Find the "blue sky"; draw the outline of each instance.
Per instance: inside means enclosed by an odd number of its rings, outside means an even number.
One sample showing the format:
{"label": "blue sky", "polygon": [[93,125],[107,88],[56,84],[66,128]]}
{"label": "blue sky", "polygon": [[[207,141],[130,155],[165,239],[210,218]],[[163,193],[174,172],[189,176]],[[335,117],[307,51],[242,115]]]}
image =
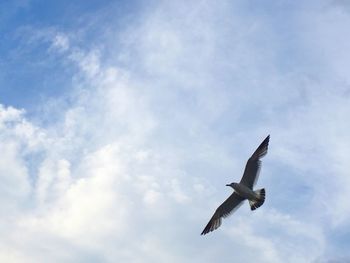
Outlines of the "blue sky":
{"label": "blue sky", "polygon": [[[217,3],[209,1],[63,1],[56,2],[21,0],[0,4],[1,37],[0,50],[0,150],[3,154],[0,164],[0,203],[3,208],[0,220],[0,262],[165,262],[213,262],[218,259],[228,263],[234,254],[237,262],[253,261],[260,262],[347,262],[350,257],[348,249],[350,220],[348,159],[350,144],[348,117],[350,113],[349,94],[349,51],[350,6],[344,1],[221,1]],[[246,203],[216,231],[204,237],[200,233],[216,208],[232,191],[224,185],[233,181],[239,181],[247,159],[267,134],[271,134],[269,152],[264,161],[257,188],[266,187],[267,197],[265,204],[253,213]]]}
{"label": "blue sky", "polygon": [[[137,16],[136,2],[128,1],[126,5],[124,1],[63,1],[55,2],[18,0],[20,1],[9,1],[1,3],[1,11],[0,15],[2,36],[2,42],[0,47],[2,72],[1,78],[2,87],[0,96],[4,98],[3,103],[33,109],[38,103],[42,103],[48,97],[61,95],[69,89],[72,75],[72,68],[67,69],[68,65],[61,63],[55,54],[48,54],[48,38],[43,41],[34,41],[31,37],[32,30],[41,28],[50,29],[54,28],[58,30],[73,32],[77,29],[84,41],[93,45],[103,41],[100,37],[100,28],[109,20],[113,20],[113,27],[117,28],[131,16]],[[105,15],[100,17],[94,15],[100,12]],[[110,13],[105,11],[111,7]],[[119,15],[123,18],[116,19]]]}

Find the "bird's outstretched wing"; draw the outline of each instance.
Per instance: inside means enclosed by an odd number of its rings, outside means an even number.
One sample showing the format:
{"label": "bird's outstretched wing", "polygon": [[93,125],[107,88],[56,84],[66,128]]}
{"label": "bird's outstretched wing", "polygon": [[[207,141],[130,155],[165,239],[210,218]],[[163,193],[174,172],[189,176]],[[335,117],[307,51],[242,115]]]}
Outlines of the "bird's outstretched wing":
{"label": "bird's outstretched wing", "polygon": [[221,225],[221,221],[222,217],[226,217],[228,216],[238,208],[244,199],[241,196],[234,192],[231,196],[226,199],[216,210],[214,214],[200,235],[204,235],[216,229]]}
{"label": "bird's outstretched wing", "polygon": [[248,160],[245,168],[243,176],[240,182],[242,184],[252,189],[256,182],[257,181],[261,165],[261,163],[260,158],[264,157],[267,154],[270,135],[268,135]]}

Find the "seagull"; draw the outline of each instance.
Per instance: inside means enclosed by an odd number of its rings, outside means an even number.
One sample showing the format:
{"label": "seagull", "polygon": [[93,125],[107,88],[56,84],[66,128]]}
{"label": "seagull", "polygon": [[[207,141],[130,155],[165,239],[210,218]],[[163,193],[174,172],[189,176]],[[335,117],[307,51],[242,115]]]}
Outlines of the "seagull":
{"label": "seagull", "polygon": [[258,178],[259,173],[261,166],[261,158],[267,154],[270,135],[268,135],[255,151],[252,155],[248,160],[241,180],[238,184],[234,182],[225,186],[233,187],[234,191],[216,210],[214,214],[200,235],[204,235],[220,227],[221,223],[221,219],[227,217],[242,205],[244,200],[248,199],[250,206],[252,211],[262,206],[265,200],[265,188],[259,189],[254,191],[253,188]]}

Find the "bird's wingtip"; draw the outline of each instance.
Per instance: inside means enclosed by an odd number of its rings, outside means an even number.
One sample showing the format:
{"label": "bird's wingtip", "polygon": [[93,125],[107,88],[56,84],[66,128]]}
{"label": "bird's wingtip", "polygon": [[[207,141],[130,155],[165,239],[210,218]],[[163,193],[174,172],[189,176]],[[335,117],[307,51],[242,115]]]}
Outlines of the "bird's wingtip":
{"label": "bird's wingtip", "polygon": [[262,144],[267,143],[268,145],[270,138],[270,134],[268,134],[266,138],[264,140]]}

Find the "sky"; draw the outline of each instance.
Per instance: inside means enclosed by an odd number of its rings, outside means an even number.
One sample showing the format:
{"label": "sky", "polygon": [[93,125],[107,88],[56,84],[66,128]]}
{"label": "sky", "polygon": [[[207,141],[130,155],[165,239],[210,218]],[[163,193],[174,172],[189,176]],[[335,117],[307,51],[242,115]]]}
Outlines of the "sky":
{"label": "sky", "polygon": [[[0,2],[0,172],[0,261],[17,263],[58,262],[230,262],[290,262],[339,263],[350,262],[350,174],[348,168],[348,157],[350,153],[350,51],[350,4],[343,0],[299,1],[258,1],[248,0],[227,1],[185,0],[173,1],[110,1],[106,0],[74,1],[15,0]],[[200,234],[215,210],[233,191],[224,185],[240,180],[247,159],[269,133],[271,137],[269,147],[256,188],[266,188],[265,204],[252,213],[247,202],[229,218],[225,219],[219,229],[205,236]]]}

